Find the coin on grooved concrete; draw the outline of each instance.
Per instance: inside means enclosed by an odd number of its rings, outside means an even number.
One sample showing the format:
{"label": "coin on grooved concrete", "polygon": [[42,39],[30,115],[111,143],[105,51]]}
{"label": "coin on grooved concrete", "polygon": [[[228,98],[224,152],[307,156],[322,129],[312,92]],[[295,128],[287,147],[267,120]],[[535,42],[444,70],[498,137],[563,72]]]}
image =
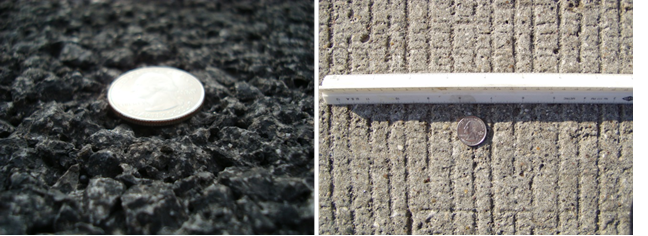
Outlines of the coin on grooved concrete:
{"label": "coin on grooved concrete", "polygon": [[197,78],[186,72],[178,69],[167,67],[147,67],[129,71],[118,78],[111,84],[108,93],[108,100],[110,105],[118,116],[133,123],[144,125],[155,126],[167,125],[180,122],[188,118],[196,112],[200,107],[204,99],[204,90],[203,86]]}
{"label": "coin on grooved concrete", "polygon": [[457,131],[459,139],[465,144],[469,146],[477,146],[485,140],[487,132],[487,128],[484,122],[479,118],[475,116],[467,116],[460,120],[458,123]]}

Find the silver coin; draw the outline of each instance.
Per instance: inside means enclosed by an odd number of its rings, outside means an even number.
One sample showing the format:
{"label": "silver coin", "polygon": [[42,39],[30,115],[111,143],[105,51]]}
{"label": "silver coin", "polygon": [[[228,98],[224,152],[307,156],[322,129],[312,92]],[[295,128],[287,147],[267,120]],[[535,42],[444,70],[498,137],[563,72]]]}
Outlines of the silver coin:
{"label": "silver coin", "polygon": [[184,71],[169,67],[146,67],[129,71],[116,79],[111,85],[108,92],[108,100],[115,113],[126,120],[137,124],[154,126],[174,124],[182,121],[188,118],[196,112],[202,104],[204,99],[204,87],[196,77]]}
{"label": "silver coin", "polygon": [[487,133],[487,128],[484,122],[479,118],[475,116],[467,116],[460,120],[458,123],[457,131],[459,139],[465,144],[469,146],[476,146],[480,144],[485,140]]}

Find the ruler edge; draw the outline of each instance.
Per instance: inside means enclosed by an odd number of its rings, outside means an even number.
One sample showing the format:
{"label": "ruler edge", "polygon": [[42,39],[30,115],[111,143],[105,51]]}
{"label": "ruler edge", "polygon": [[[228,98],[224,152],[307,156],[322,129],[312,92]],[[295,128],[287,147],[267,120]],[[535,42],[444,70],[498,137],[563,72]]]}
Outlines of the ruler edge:
{"label": "ruler edge", "polygon": [[[566,73],[421,73],[419,74],[370,74],[328,75],[323,79],[322,84],[317,88],[321,91],[326,91],[338,89],[357,89],[406,88],[481,88],[485,87],[496,88],[523,88],[527,87],[534,88],[538,87],[545,88],[598,88],[603,89],[607,88],[628,89],[633,89],[633,74],[588,74]],[[603,81],[598,77],[618,77],[613,85],[617,86],[595,86]],[[402,77],[406,75],[410,77],[406,84],[422,84],[414,86],[398,86],[404,81],[397,81],[392,77]],[[369,82],[387,82],[390,86],[373,87],[363,85]],[[453,82],[460,77],[464,77],[472,80],[462,84]],[[449,84],[453,86],[433,86],[430,82],[445,84]],[[344,79],[344,82],[340,82],[339,77],[361,77],[363,78]],[[521,76],[523,79],[507,79],[501,77],[509,77],[511,76]],[[534,78],[539,76],[545,77],[541,82]],[[488,80],[490,83],[483,83],[479,80]],[[586,79],[574,79],[574,78],[591,77]],[[439,77],[437,78],[427,78],[423,79],[420,77]],[[357,84],[357,86],[348,86],[351,84]],[[449,76],[456,77],[450,80]],[[556,86],[555,83],[563,83]],[[529,81],[525,77],[530,77]],[[562,77],[572,77],[563,79]],[[592,86],[582,86],[587,84]],[[367,78],[372,76],[371,80]]]}

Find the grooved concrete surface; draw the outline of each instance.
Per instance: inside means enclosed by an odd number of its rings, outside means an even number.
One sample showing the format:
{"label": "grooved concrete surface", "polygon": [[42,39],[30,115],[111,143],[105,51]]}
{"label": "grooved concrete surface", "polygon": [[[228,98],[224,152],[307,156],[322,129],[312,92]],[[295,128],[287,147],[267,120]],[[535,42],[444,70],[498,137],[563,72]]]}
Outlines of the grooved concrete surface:
{"label": "grooved concrete surface", "polygon": [[[378,105],[330,106],[319,100],[319,189],[320,199],[319,234],[632,234],[633,170],[633,107],[629,105],[550,105],[546,104],[466,105]],[[632,0],[610,1],[602,0],[562,1],[495,0],[419,1],[372,0],[368,1],[319,1],[319,80],[330,74],[450,72],[633,73],[632,19],[633,5]],[[466,115],[477,115],[489,125],[489,136],[483,144],[475,148],[466,147],[456,137],[456,121]]]}

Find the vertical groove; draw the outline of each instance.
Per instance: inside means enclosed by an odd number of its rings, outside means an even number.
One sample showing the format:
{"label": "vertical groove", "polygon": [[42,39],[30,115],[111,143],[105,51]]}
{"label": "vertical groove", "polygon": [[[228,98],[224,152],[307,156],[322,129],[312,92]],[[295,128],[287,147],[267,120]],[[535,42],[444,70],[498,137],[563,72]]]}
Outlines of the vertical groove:
{"label": "vertical groove", "polygon": [[408,61],[407,62],[408,54],[408,50],[409,30],[409,22],[408,5],[408,1],[404,0],[404,7],[405,27],[405,37],[403,40],[404,44],[403,49],[403,63],[405,67],[405,69],[409,72],[411,72]]}
{"label": "vertical groove", "polygon": [[[477,229],[478,213],[476,209],[477,204],[476,203],[476,193],[477,195],[476,186],[477,186],[475,182],[476,178],[475,170],[476,168],[476,154],[475,154],[477,147],[471,147],[471,153],[472,159],[471,157],[472,162],[470,163],[471,171],[470,176],[471,174],[471,185],[472,183],[471,190],[471,194],[474,200],[471,200],[472,206],[472,213],[473,215],[471,228],[472,226],[472,231],[469,233],[475,234],[477,231]],[[477,112],[476,110],[475,115],[480,115],[479,111],[481,106],[481,104],[477,104],[476,106],[477,108]],[[473,12],[476,12],[476,3],[474,6]],[[473,58],[473,62],[475,61]]]}
{"label": "vertical groove", "polygon": [[[392,216],[393,208],[392,209],[391,186],[392,182],[391,167],[393,164],[390,159],[391,158],[387,157],[385,158],[390,162],[387,166],[387,171],[388,175],[387,182],[387,186],[389,186],[387,189],[387,194],[388,202],[387,207],[388,205],[389,214],[390,218]],[[389,142],[391,134],[391,127],[393,123],[390,118],[387,122],[387,128],[386,143],[386,147]],[[395,105],[389,105],[390,107]],[[394,233],[392,232],[387,232],[390,233]],[[392,222],[389,223],[393,224]]]}
{"label": "vertical groove", "polygon": [[[367,164],[367,176],[368,180],[369,196],[368,209],[370,219],[375,219],[375,213],[373,210],[373,190],[372,167],[371,162]],[[370,0],[368,7],[368,14],[369,18],[367,22],[367,28],[368,30],[367,35],[371,36],[373,32],[373,28],[371,26],[373,19],[372,14],[373,16],[373,7],[374,1]],[[373,139],[373,129],[371,124],[372,120],[369,116],[365,117],[367,132],[367,143]],[[371,154],[372,145],[368,145],[370,150],[367,151]],[[366,73],[372,73],[368,70],[371,68],[369,64]],[[365,227],[373,227],[373,225],[368,225]],[[370,112],[374,112],[374,111],[370,109]],[[368,161],[367,159],[363,161]],[[372,158],[371,156],[368,158]]]}
{"label": "vertical groove", "polygon": [[579,30],[579,44],[578,57],[578,61],[580,64],[580,73],[594,73],[594,71],[590,71],[585,69],[585,64],[588,63],[584,61],[583,54],[583,41],[586,37],[582,35],[587,32],[585,28],[587,27],[587,23],[586,21],[587,19],[585,15],[585,11],[586,9],[584,3],[582,1],[578,3],[581,7],[581,18]]}
{"label": "vertical groove", "polygon": [[344,50],[346,54],[345,69],[343,69],[343,73],[346,74],[352,74],[354,70],[352,62],[353,47],[352,46],[352,34],[353,30],[354,29],[349,26],[350,24],[353,20],[352,16],[358,13],[353,10],[352,3],[353,5],[353,0],[348,0],[345,4],[346,9],[347,8],[351,11],[352,15],[349,15],[346,17],[348,18],[346,23],[348,24],[345,28],[343,32],[344,37],[346,40],[346,46],[345,50]]}
{"label": "vertical groove", "polygon": [[[513,8],[514,13],[511,21],[512,27],[511,26],[513,33],[512,31],[511,44],[512,52],[513,66],[511,67],[512,69],[512,73],[516,73],[517,69],[517,51],[516,49],[517,45],[515,25],[516,25],[515,17],[518,8],[515,5]],[[517,6],[517,2],[516,0],[516,4]]]}
{"label": "vertical groove", "polygon": [[[490,141],[491,143],[488,149],[487,160],[489,161],[485,164],[489,167],[488,170],[488,176],[489,192],[488,197],[491,199],[488,199],[489,203],[489,209],[488,213],[490,217],[489,216],[490,225],[486,231],[489,234],[493,234],[493,226],[495,222],[493,210],[493,202],[495,201],[493,198],[493,158],[493,145],[492,147],[493,136],[495,136],[493,127],[496,127],[491,117],[490,122],[490,126],[486,126],[486,140],[484,141],[489,141],[488,138],[489,127],[491,132]],[[489,51],[489,71],[491,74],[494,70],[493,59],[493,35],[494,31],[493,22],[493,14],[495,14],[495,10],[493,8],[493,0],[488,0],[488,9],[490,10],[488,15],[489,29],[489,38],[491,47]],[[493,104],[489,105],[487,110],[491,110]],[[478,233],[477,229],[475,232]]]}
{"label": "vertical groove", "polygon": [[[454,50],[454,27],[453,27],[456,20],[452,17],[450,17],[451,19],[449,24],[450,40],[449,38],[450,44],[449,53],[451,61],[450,65],[450,69],[449,72],[455,72],[455,67]],[[453,7],[451,9],[453,17],[456,13],[456,3],[454,0],[449,4]]]}
{"label": "vertical groove", "polygon": [[[334,195],[335,188],[334,187],[335,180],[334,175],[334,158],[330,154],[326,157],[329,161],[329,167],[330,165],[329,172],[330,179],[329,192],[330,192],[329,196],[331,207],[331,223],[333,226],[333,233],[337,233],[340,232],[336,230],[336,214],[337,210],[335,202],[332,198]],[[329,116],[328,123],[327,137],[329,145],[331,144],[331,127],[332,106],[327,104],[326,108],[328,112]]]}
{"label": "vertical groove", "polygon": [[515,58],[515,72],[533,72],[534,50],[534,13],[533,2],[529,1],[515,1],[515,13],[513,19],[514,24]]}
{"label": "vertical groove", "polygon": [[[409,156],[407,152],[409,148],[409,143],[406,140],[404,146],[403,151],[404,170],[405,186],[405,194],[406,216],[406,231],[408,235],[412,235],[412,215],[409,202],[410,204],[409,197],[410,199],[409,191],[410,185],[409,187],[409,183],[408,162]],[[407,134],[405,131],[403,137],[407,140]]]}
{"label": "vertical groove", "polygon": [[[478,148],[485,148],[481,145],[476,147],[471,148],[472,154],[471,172],[472,192],[472,209],[474,217],[473,216],[472,231],[473,232],[469,232],[473,234],[479,233],[477,229],[479,218],[479,213],[477,209],[478,205],[477,204],[477,188],[478,184],[476,183],[476,179],[477,173],[476,175],[477,163],[477,155],[476,153]],[[481,116],[481,110],[482,104],[476,104],[476,110],[475,115]],[[476,3],[474,11],[475,13],[478,6]],[[484,156],[480,152],[480,156]],[[488,133],[486,129],[486,136]],[[486,120],[485,125],[487,124]],[[477,53],[474,54],[477,55]]]}
{"label": "vertical groove", "polygon": [[428,1],[426,7],[427,5],[428,18],[427,25],[426,23],[427,28],[425,36],[426,42],[426,57],[427,57],[425,70],[428,72],[437,72],[433,69],[434,67],[432,66],[433,60],[433,55],[434,57],[433,50],[432,41],[430,40],[431,36],[431,32],[435,31],[433,27],[434,18],[435,14],[432,13],[433,10],[437,10],[432,8],[433,1]]}
{"label": "vertical groove", "polygon": [[[576,161],[577,175],[576,187],[577,193],[576,192],[577,199],[580,198],[581,194],[581,186],[580,184],[582,180],[582,176],[581,165],[580,161]],[[580,214],[580,201],[577,200],[575,204],[576,205],[575,210],[576,216],[577,232],[581,233],[581,227],[579,219],[581,217]],[[580,157],[580,149],[576,147],[576,157]]]}
{"label": "vertical groove", "polygon": [[560,73],[560,66],[562,57],[561,56],[562,49],[561,44],[562,35],[560,32],[561,26],[560,28],[561,22],[561,6],[560,2],[556,2],[556,7],[555,9],[557,17],[556,24],[557,29],[556,30],[557,35],[558,33],[557,40],[557,46],[558,50],[556,62],[556,68],[555,72]]}
{"label": "vertical groove", "polygon": [[598,119],[596,115],[600,112],[596,105],[590,105],[584,104],[579,106],[579,112],[582,113],[579,125],[580,138],[579,145],[579,160],[582,165],[581,174],[580,193],[579,198],[580,210],[579,222],[583,224],[579,232],[583,234],[598,234],[598,189],[599,181],[598,164],[597,162],[599,153],[598,148],[598,138],[599,134],[597,128],[597,123]]}
{"label": "vertical groove", "polygon": [[[425,37],[425,42],[426,64],[425,62],[426,67],[430,67],[429,66],[431,62],[430,60],[431,56],[431,52],[430,41],[429,37]],[[426,32],[429,32],[431,27],[430,26],[431,22],[429,22],[425,25],[427,26]],[[428,15],[428,19],[432,17]],[[428,7],[428,11],[429,13],[429,9]],[[429,5],[425,5],[428,6],[429,8]],[[428,70],[430,69],[426,69]]]}
{"label": "vertical groove", "polygon": [[[372,176],[372,170],[370,162],[367,166],[368,187],[369,191],[369,196],[373,196],[373,188],[374,188]],[[372,124],[371,126],[372,121],[370,117],[366,117],[365,119],[367,128],[367,143],[369,144],[369,140],[373,140],[373,131]],[[373,197],[369,197],[368,205],[369,219],[375,219],[375,214],[373,210]],[[373,149],[372,145],[367,145],[369,146],[369,150],[366,150],[370,153],[372,153],[372,149]],[[366,226],[369,227],[374,227],[372,226]],[[371,156],[368,158],[372,158]],[[363,161],[367,161],[369,160],[365,160]]]}
{"label": "vertical groove", "polygon": [[[475,162],[476,154],[475,156],[476,146],[475,148],[471,148],[472,157],[471,159],[473,163],[471,163],[471,172],[472,190],[472,196],[475,197],[477,192],[476,190],[477,186],[475,183],[476,178],[475,173],[475,169],[476,167]],[[477,225],[478,212],[474,209],[476,209],[476,203],[473,199],[472,203],[473,213],[475,217],[471,218],[473,219],[472,226],[473,231],[472,232],[473,234],[476,233]]]}
{"label": "vertical groove", "polygon": [[331,68],[333,68],[333,62],[332,49],[335,48],[333,36],[333,31],[334,33],[333,27],[334,27],[332,14],[333,12],[333,3],[329,1],[328,7],[329,5],[328,12],[329,16],[328,23],[329,30],[328,31],[328,40],[329,46],[328,51],[329,49],[328,66],[329,70],[328,71],[330,74]]}
{"label": "vertical groove", "polygon": [[532,144],[529,136],[525,135],[525,131],[530,129],[528,114],[531,110],[527,105],[518,105],[518,108],[514,110],[514,122],[513,124],[515,131],[524,131],[522,132],[515,132],[514,137],[515,146],[512,150],[516,160],[512,164],[514,170],[513,174],[509,179],[509,183],[516,187],[516,191],[510,194],[519,194],[519,199],[508,202],[512,205],[512,210],[515,211],[516,227],[515,231],[521,234],[532,234],[530,230],[533,226],[533,208],[534,204],[533,199],[533,178],[534,176],[532,160],[528,154],[528,150],[532,149]]}
{"label": "vertical groove", "polygon": [[[351,226],[351,233],[348,234],[356,234],[356,227],[355,229],[356,224],[355,215],[355,211],[352,206],[350,211],[351,219],[352,219]],[[350,187],[353,188],[353,186]]]}
{"label": "vertical groove", "polygon": [[535,46],[534,42],[535,34],[535,17],[534,19],[535,11],[535,4],[532,3],[531,5],[530,3],[531,9],[530,24],[532,28],[530,32],[530,53],[531,57],[530,62],[530,70],[531,72],[535,72],[535,67],[534,63],[535,57]]}
{"label": "vertical groove", "polygon": [[[618,63],[620,68],[622,65],[622,63],[620,59],[621,49],[622,42],[623,36],[621,33],[622,33],[622,29],[621,23],[622,25],[622,21],[621,14],[622,16],[621,1],[623,0],[617,0],[616,3],[617,12],[618,28],[618,35],[619,43],[618,47],[619,51],[619,61]],[[621,71],[619,67],[619,72]]]}
{"label": "vertical groove", "polygon": [[604,7],[601,6],[601,2],[599,2],[599,15],[597,18],[597,26],[598,40],[597,44],[598,48],[598,58],[599,62],[598,67],[598,73],[602,73],[603,71],[602,67],[603,61],[602,54],[601,56],[602,50],[602,40],[603,38],[601,34],[601,25],[600,27],[601,22],[602,12],[604,11]]}
{"label": "vertical groove", "polygon": [[[352,129],[350,125],[352,121],[351,112],[351,105],[347,105],[345,110],[346,119],[348,122],[347,128],[346,143],[348,152],[347,154],[347,163],[344,163],[348,166],[351,166],[352,162],[349,158],[353,158],[353,151],[351,147],[351,139]],[[350,196],[348,200],[349,208],[351,223],[351,230],[350,234],[356,234],[355,223],[356,222],[355,215],[355,209],[353,206],[353,200],[354,196],[353,191],[354,193],[355,186],[351,183],[348,187],[346,191],[348,196]],[[349,177],[351,178],[344,180],[347,181],[351,181],[353,177]],[[347,60],[352,56],[348,55]],[[350,168],[346,170],[350,173]],[[352,106],[357,106],[356,104]]]}
{"label": "vertical groove", "polygon": [[632,40],[633,29],[632,28],[632,17],[633,11],[629,4],[633,3],[624,2],[622,11],[620,6],[619,10],[620,14],[623,10],[623,13],[619,19],[620,23],[620,36],[621,40],[619,44],[620,50],[620,64],[623,69],[619,72],[625,74],[633,72],[633,68],[632,51],[633,51]]}
{"label": "vertical groove", "polygon": [[[391,58],[390,49],[391,51],[391,44],[392,44],[391,40],[391,36],[389,35],[387,35],[386,51],[386,56],[385,54],[384,62],[388,62]],[[392,72],[391,69],[390,72]]]}
{"label": "vertical groove", "polygon": [[[517,119],[515,114],[512,115],[514,116],[511,123],[512,127],[511,128],[512,137],[517,137],[517,133],[514,131],[516,131]],[[516,159],[515,150],[513,150],[514,155],[512,155],[511,162],[511,167],[513,170],[513,174],[515,174],[515,163]],[[521,105],[517,105],[518,107]],[[517,140],[516,138],[515,140]],[[515,112],[515,109],[514,110]]]}
{"label": "vertical groove", "polygon": [[[449,168],[449,180],[448,178],[449,192],[450,194],[454,195],[454,191],[453,176],[453,170],[455,167],[456,163],[453,158]],[[456,234],[455,229],[456,231],[456,227],[454,223],[454,221],[456,204],[454,201],[451,203],[450,212],[451,218],[450,222],[452,222],[452,225],[455,226],[452,230],[453,233]],[[450,151],[450,156],[454,157],[454,148],[452,144],[452,137],[455,137],[453,131],[453,129],[450,129],[449,132],[448,140],[447,141],[450,145],[451,150]]]}
{"label": "vertical groove", "polygon": [[516,226],[517,218],[517,214],[519,213],[515,212],[513,215],[513,221],[512,219],[513,225],[513,233],[511,234],[517,234],[517,226],[516,228],[517,224]]}
{"label": "vertical groove", "polygon": [[369,0],[368,9],[368,14],[369,18],[367,21],[367,29],[369,30],[368,35],[372,35],[373,27],[371,27],[371,26],[373,19],[373,10],[374,0]]}
{"label": "vertical groove", "polygon": [[[489,151],[488,156],[490,161],[489,166],[490,164],[489,172],[490,194],[489,193],[490,201],[489,210],[490,214],[491,230],[487,233],[491,234],[494,234],[495,232],[492,226],[493,225],[495,224],[494,209],[494,193],[493,172],[494,160],[493,155],[493,151],[494,147],[492,145],[489,149]],[[494,135],[494,130],[495,122],[491,120],[490,125],[491,129],[490,131],[492,132],[490,142],[491,140],[491,146]],[[493,106],[492,104],[491,107]],[[488,109],[491,110],[493,109]]]}
{"label": "vertical groove", "polygon": [[[492,1],[494,0],[489,0],[488,2],[489,4],[488,5],[490,10],[488,15],[489,31],[489,36],[488,34],[489,40],[489,45],[492,45],[492,43],[493,39],[492,40],[493,30],[493,19],[494,10],[492,6]],[[493,72],[493,64],[492,60],[493,56],[493,50],[492,46],[491,47],[489,51],[489,56],[488,60],[489,70],[488,72]]]}
{"label": "vertical groove", "polygon": [[[347,44],[346,53],[347,51],[346,64],[345,74],[351,74],[353,73],[355,68],[354,69],[351,62],[352,60],[353,51],[352,42],[352,37],[351,35],[347,35],[347,41],[346,46]],[[345,32],[348,33],[350,32]]]}
{"label": "vertical groove", "polygon": [[[535,173],[531,175],[530,185],[529,183],[531,193],[530,196],[530,201],[529,205],[533,210],[534,211],[536,210],[536,206],[534,206],[534,196],[533,191],[537,188],[533,185],[535,184],[535,179],[536,175]],[[528,234],[533,234],[535,226],[536,225],[532,225],[530,228],[530,233]],[[533,166],[531,169],[532,173],[533,171]],[[533,221],[533,217],[531,217],[532,219]]]}
{"label": "vertical groove", "polygon": [[[579,142],[579,148],[576,149],[579,159],[577,163],[578,167],[578,173],[577,192],[577,196],[579,200],[576,204],[578,227],[578,232],[581,233],[583,232],[583,226],[581,223],[581,217],[583,217],[581,214],[581,203],[580,199],[582,198],[581,195],[582,192],[581,187],[582,189],[581,183],[583,180],[583,170],[585,165],[581,163],[583,162],[582,161],[580,149],[581,149]],[[583,118],[579,119],[579,125],[584,122]],[[579,132],[579,133],[578,137],[582,139],[583,134]],[[579,111],[582,112],[581,110],[582,106],[583,105],[579,105]],[[579,129],[580,131],[580,126]]]}
{"label": "vertical groove", "polygon": [[[425,141],[425,148],[426,146],[425,158],[426,170],[429,170],[429,162],[430,154],[429,150],[430,142],[430,138],[431,124],[430,119],[426,119],[427,124],[425,126],[425,134],[426,132]],[[428,177],[429,179],[429,176]]]}
{"label": "vertical groove", "polygon": [[372,188],[372,196],[374,216],[374,222],[372,227],[374,227],[373,234],[392,234],[392,224],[390,220],[390,208],[391,204],[390,199],[390,187],[389,182],[390,164],[388,155],[386,153],[386,146],[389,134],[389,121],[384,118],[387,116],[384,112],[378,112],[386,109],[387,105],[373,105],[373,111],[371,116],[373,133],[370,140],[371,154],[375,159],[371,161],[372,177],[375,188]]}
{"label": "vertical groove", "polygon": [[[384,62],[390,62],[392,58],[391,47],[393,44],[391,34],[387,33],[386,51],[385,52]],[[389,13],[390,12],[387,16],[387,27],[388,31],[391,31],[392,24],[391,9],[390,9]],[[391,63],[388,63],[388,70],[389,72],[393,72],[393,67],[392,69]],[[390,0],[387,0],[387,7],[391,7],[392,5]]]}
{"label": "vertical groove", "polygon": [[622,225],[622,234],[633,234],[633,168],[633,122],[633,105],[621,105],[620,109],[620,120],[623,121],[619,123],[621,149],[620,160],[623,166],[622,175],[624,179],[623,182],[627,183],[626,187],[622,189],[621,199],[623,212],[624,214],[628,214],[627,223]]}
{"label": "vertical groove", "polygon": [[[557,166],[558,171],[557,175],[558,175],[556,182],[556,184],[554,187],[554,191],[556,191],[556,224],[557,234],[560,234],[560,213],[562,213],[562,211],[560,205],[560,191],[562,180],[561,182],[562,173],[560,170],[562,165],[561,160],[563,160],[562,151],[563,147],[561,146],[560,137],[561,129],[560,125],[557,125],[558,131],[559,129],[558,134],[556,138],[556,150]],[[559,42],[560,40],[560,36],[558,40]]]}
{"label": "vertical groove", "polygon": [[621,5],[621,1],[623,0],[617,0],[617,6],[618,12],[617,10],[618,18],[618,37],[619,35],[618,41],[619,39],[618,48],[618,63],[619,67],[618,69],[618,73],[623,73],[624,71],[625,66],[623,62],[624,62],[622,58],[623,52],[623,47],[624,35],[622,34],[623,30],[622,10]]}
{"label": "vertical groove", "polygon": [[[603,229],[601,225],[605,222],[600,222],[603,218],[602,214],[604,209],[600,209],[602,204],[601,200],[607,196],[600,197],[602,196],[600,195],[605,193],[603,190],[604,186],[601,186],[605,183],[603,177],[606,173],[602,173],[604,169],[601,165],[606,162],[601,160],[602,152],[602,148],[599,146],[596,165],[599,170],[597,178],[599,183],[598,188],[599,197],[597,201],[597,231],[600,234],[604,234],[600,231]],[[597,141],[601,146],[601,142],[599,142],[601,135],[603,120],[604,109],[603,105],[598,105],[599,111],[597,118]]]}
{"label": "vertical groove", "polygon": [[578,72],[581,73],[583,72],[582,68],[584,68],[579,64],[582,63],[582,57],[581,53],[582,47],[582,41],[581,37],[583,26],[583,15],[582,11],[579,11],[579,15],[578,28],[577,34],[578,50],[576,50],[577,56],[576,58],[578,65],[579,63],[578,68],[579,68]]}

